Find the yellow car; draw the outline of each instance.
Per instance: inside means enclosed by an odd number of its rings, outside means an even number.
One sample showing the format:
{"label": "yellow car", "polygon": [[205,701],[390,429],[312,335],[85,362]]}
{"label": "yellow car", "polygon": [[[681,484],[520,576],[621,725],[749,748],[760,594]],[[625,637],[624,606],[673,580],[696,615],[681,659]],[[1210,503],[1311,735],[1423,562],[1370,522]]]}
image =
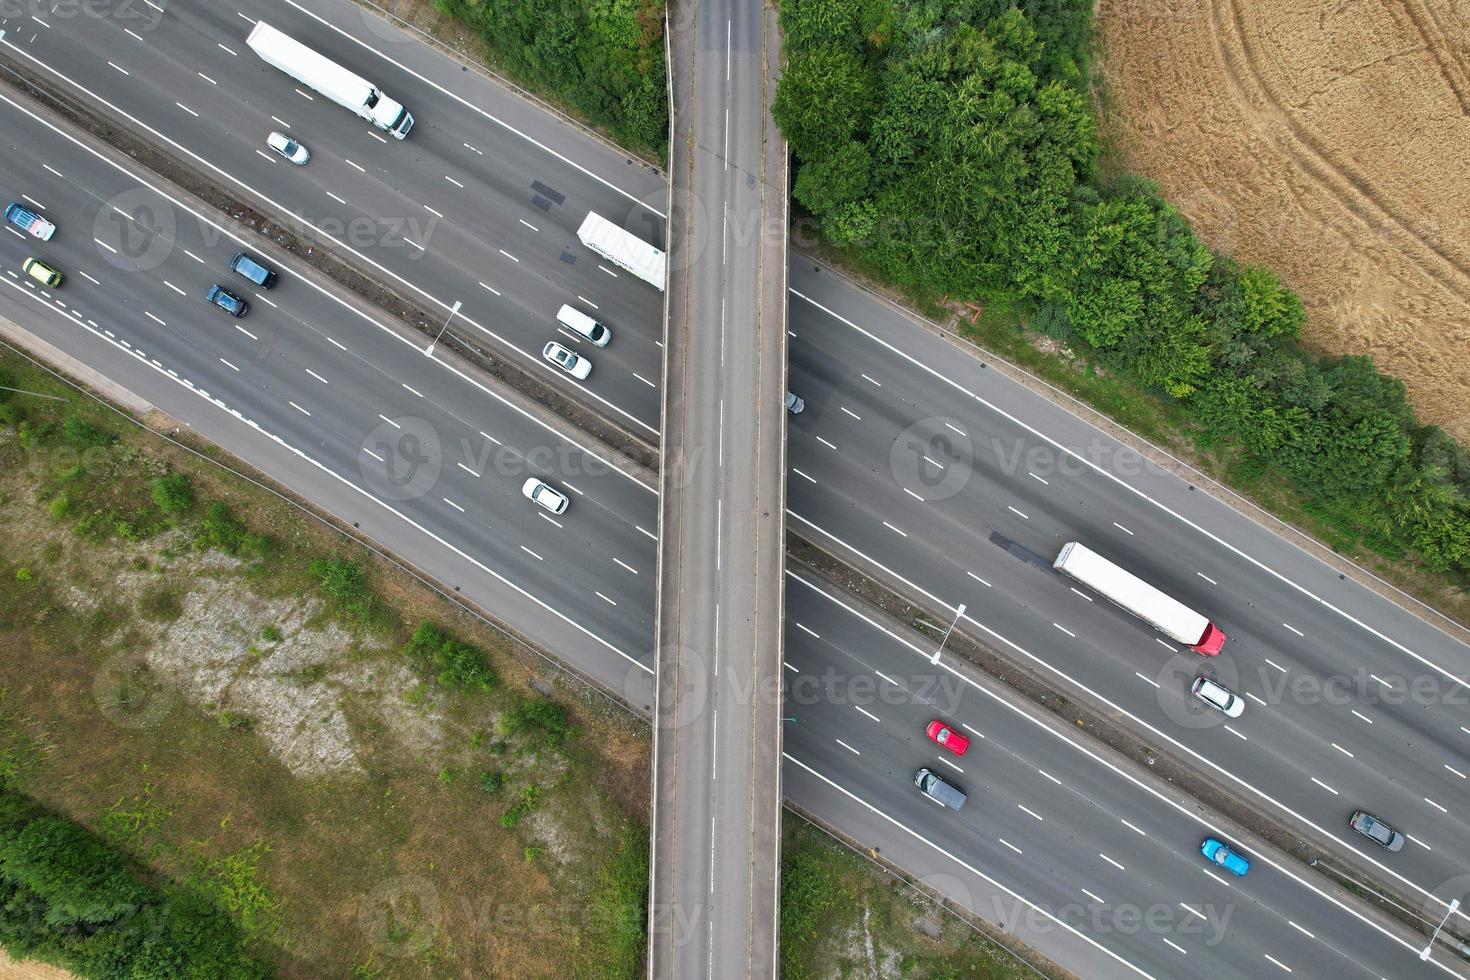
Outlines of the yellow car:
{"label": "yellow car", "polygon": [[45,286],[53,288],[59,287],[63,280],[62,274],[54,268],[34,257],[29,257],[23,264],[23,273]]}

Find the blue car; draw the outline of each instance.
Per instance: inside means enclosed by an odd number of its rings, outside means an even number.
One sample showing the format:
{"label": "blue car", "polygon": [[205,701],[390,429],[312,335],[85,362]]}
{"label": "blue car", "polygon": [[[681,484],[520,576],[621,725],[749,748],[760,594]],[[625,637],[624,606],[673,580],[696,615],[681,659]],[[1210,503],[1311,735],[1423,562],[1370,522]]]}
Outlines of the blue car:
{"label": "blue car", "polygon": [[248,303],[216,283],[211,286],[206,296],[207,300],[237,318],[242,317],[248,312]]}
{"label": "blue car", "polygon": [[1238,876],[1245,876],[1249,870],[1250,864],[1246,858],[1232,850],[1222,842],[1213,838],[1206,838],[1201,847],[1201,854],[1215,864]]}

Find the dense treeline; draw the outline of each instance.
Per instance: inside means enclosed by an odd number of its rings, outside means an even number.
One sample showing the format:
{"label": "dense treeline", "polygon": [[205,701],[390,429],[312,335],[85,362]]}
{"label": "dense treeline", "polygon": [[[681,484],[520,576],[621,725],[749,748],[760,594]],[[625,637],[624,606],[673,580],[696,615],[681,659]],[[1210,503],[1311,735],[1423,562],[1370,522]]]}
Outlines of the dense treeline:
{"label": "dense treeline", "polygon": [[528,87],[551,95],[598,125],[606,126],[616,138],[635,147],[664,156],[668,124],[662,0],[433,0],[436,10],[462,20],[478,31],[500,68]]}
{"label": "dense treeline", "polygon": [[1397,379],[1380,374],[1365,357],[1315,358],[1299,344],[1303,305],[1266,269],[1241,266],[1208,250],[1147,182],[1125,178],[1103,187],[1094,175],[1099,143],[1087,91],[1091,0],[781,0],[787,65],[774,108],[797,165],[792,194],[820,239],[915,294],[967,300],[1011,299],[1030,312],[1032,326],[1081,350],[1101,365],[1187,407],[1202,446],[1238,453],[1248,473],[1285,475],[1310,498],[1313,512],[1392,558],[1410,551],[1434,571],[1470,570],[1470,454],[1438,428],[1419,425]]}
{"label": "dense treeline", "polygon": [[53,814],[22,794],[0,787],[0,943],[13,957],[38,959],[57,964],[82,977],[135,980],[166,977],[205,980],[255,980],[269,976],[266,968],[243,951],[241,936],[227,916],[205,900],[182,888],[146,884],[122,853],[78,825]]}

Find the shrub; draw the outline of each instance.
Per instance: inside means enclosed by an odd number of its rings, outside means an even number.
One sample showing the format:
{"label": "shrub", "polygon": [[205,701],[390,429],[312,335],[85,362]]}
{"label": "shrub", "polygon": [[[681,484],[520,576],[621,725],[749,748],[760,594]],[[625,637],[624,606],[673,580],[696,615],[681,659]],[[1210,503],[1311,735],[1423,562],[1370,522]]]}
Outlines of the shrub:
{"label": "shrub", "polygon": [[481,774],[479,781],[482,789],[489,794],[494,794],[500,791],[503,787],[505,781],[503,773],[496,771],[486,771]]}
{"label": "shrub", "polygon": [[505,734],[531,732],[541,735],[548,744],[559,747],[576,735],[577,730],[570,722],[565,707],[550,699],[537,697],[520,700],[511,711],[504,716],[503,726]]}
{"label": "shrub", "polygon": [[274,624],[268,624],[262,628],[261,633],[262,640],[272,643],[277,643],[281,641],[283,634],[279,627]]}
{"label": "shrub", "polygon": [[71,500],[64,491],[50,500],[47,505],[48,512],[53,520],[62,520],[71,514]]}
{"label": "shrub", "polygon": [[230,554],[237,554],[248,537],[248,528],[233,516],[227,505],[216,500],[207,507],[195,537],[195,546],[202,549],[214,549]]}
{"label": "shrub", "polygon": [[499,683],[498,676],[486,664],[483,654],[477,648],[454,639],[430,621],[424,621],[417,628],[402,652],[408,655],[428,660],[438,670],[437,681],[447,689],[487,692],[495,689]]}
{"label": "shrub", "polygon": [[188,477],[180,472],[155,478],[152,484],[152,499],[156,506],[165,514],[182,514],[191,509],[194,503],[194,495]]}
{"label": "shrub", "polygon": [[312,560],[309,565],[309,571],[318,581],[320,589],[340,606],[364,621],[371,619],[376,607],[372,597],[367,588],[366,575],[362,566],[354,560],[333,557]]}
{"label": "shrub", "polygon": [[115,434],[94,424],[78,414],[68,414],[62,423],[62,432],[66,441],[81,448],[110,446],[116,439]]}

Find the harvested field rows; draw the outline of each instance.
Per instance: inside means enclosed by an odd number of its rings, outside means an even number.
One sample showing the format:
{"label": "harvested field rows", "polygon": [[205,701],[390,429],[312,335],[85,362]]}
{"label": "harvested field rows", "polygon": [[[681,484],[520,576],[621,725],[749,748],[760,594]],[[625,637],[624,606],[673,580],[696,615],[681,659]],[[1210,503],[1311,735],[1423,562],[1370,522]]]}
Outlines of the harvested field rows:
{"label": "harvested field rows", "polygon": [[1107,131],[1118,164],[1156,179],[1211,246],[1274,269],[1301,294],[1310,312],[1306,340],[1325,352],[1371,354],[1383,368],[1403,379],[1419,414],[1470,442],[1470,5],[1456,0],[1102,0],[1097,9],[1098,65],[1108,98]]}

